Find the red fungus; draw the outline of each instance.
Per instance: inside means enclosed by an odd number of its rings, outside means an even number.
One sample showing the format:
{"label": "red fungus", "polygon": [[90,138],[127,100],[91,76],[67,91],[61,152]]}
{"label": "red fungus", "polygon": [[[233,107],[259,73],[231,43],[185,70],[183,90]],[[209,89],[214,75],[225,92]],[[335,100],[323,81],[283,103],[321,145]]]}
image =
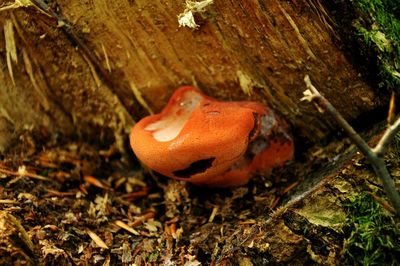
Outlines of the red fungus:
{"label": "red fungus", "polygon": [[131,146],[139,160],[152,169],[166,176],[179,180],[184,180],[195,184],[221,187],[234,186],[245,184],[253,173],[270,171],[273,167],[280,166],[293,157],[294,146],[291,138],[286,131],[288,126],[264,105],[254,102],[222,102],[205,95],[195,88],[186,86],[175,91],[168,103],[161,113],[146,117],[137,123],[131,130],[130,139]]}

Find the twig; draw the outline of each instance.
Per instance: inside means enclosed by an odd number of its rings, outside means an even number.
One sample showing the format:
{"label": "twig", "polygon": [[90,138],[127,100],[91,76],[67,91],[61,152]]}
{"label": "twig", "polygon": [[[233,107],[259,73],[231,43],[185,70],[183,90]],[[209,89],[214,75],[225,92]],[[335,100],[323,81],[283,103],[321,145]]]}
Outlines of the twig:
{"label": "twig", "polygon": [[379,142],[373,150],[378,156],[382,156],[386,153],[387,149],[392,141],[396,135],[400,130],[400,118],[398,118],[393,125],[388,126],[388,127]]}
{"label": "twig", "polygon": [[36,174],[28,172],[24,170],[21,171],[22,168],[21,168],[17,171],[15,171],[7,169],[0,168],[0,173],[8,175],[19,176],[24,176],[43,181],[50,181],[50,179],[46,177]]}
{"label": "twig", "polygon": [[307,100],[316,104],[320,112],[324,112],[327,111],[345,131],[371,164],[375,172],[382,182],[387,195],[398,216],[400,216],[400,196],[395,187],[395,184],[388,171],[384,161],[383,156],[394,137],[400,130],[400,118],[392,125],[387,128],[383,136],[374,149],[370,147],[341,115],[331,103],[319,93],[319,92],[312,84],[308,75],[305,75],[304,82],[306,83],[307,89],[304,93],[304,97],[300,100]]}
{"label": "twig", "polygon": [[[19,241],[15,243],[21,243],[25,244],[26,250],[30,252],[30,254],[34,254],[35,246],[31,240],[28,234],[22,225],[20,221],[16,217],[11,214],[6,212],[7,211],[0,210],[0,219],[2,222],[2,228],[3,232],[7,232],[4,230],[16,230],[17,232],[11,236],[15,237],[16,238],[12,240],[15,241]],[[27,257],[27,258],[31,263],[32,261],[32,265],[36,265],[35,261],[35,257]],[[26,257],[26,253],[22,251],[22,255],[23,253]]]}
{"label": "twig", "polygon": [[392,213],[396,213],[396,212],[392,206],[385,200],[370,192],[367,193],[378,203],[384,208],[387,210]]}

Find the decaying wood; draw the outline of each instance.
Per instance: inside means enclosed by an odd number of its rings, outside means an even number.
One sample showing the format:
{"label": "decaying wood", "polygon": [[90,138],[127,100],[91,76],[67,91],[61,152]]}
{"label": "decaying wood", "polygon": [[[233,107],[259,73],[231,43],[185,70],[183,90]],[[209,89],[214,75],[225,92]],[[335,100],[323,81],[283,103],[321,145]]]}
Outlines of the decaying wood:
{"label": "decaying wood", "polygon": [[[13,23],[18,57],[29,58],[13,65],[15,87],[8,72],[5,57],[0,57],[2,93],[0,99],[3,108],[17,124],[11,125],[4,118],[0,120],[1,139],[10,139],[10,126],[20,131],[27,124],[53,133],[57,131],[67,135],[73,132],[98,141],[114,139],[120,148],[128,130],[134,121],[150,111],[159,111],[174,90],[180,85],[196,85],[210,95],[222,99],[253,99],[267,103],[286,117],[295,128],[298,136],[314,141],[323,137],[333,125],[314,113],[310,106],[299,105],[297,100],[302,91],[301,77],[307,72],[314,77],[316,85],[324,85],[324,94],[332,99],[346,118],[351,119],[380,104],[380,100],[369,86],[360,78],[359,74],[336,44],[333,21],[323,6],[304,0],[288,2],[282,1],[236,1],[228,2],[214,1],[200,14],[194,15],[199,28],[195,30],[179,26],[177,16],[185,10],[185,1],[150,2],[146,1],[122,1],[114,2],[99,0],[90,2],[72,1],[57,1],[57,7],[49,6],[47,11],[40,12],[34,7],[25,7],[1,12],[0,24]],[[52,105],[46,108],[46,101]]]}
{"label": "decaying wood", "polygon": [[26,231],[19,220],[11,214],[5,211],[0,210],[0,245],[1,249],[0,254],[2,258],[1,260],[2,264],[12,264],[18,261],[18,264],[35,265],[35,261],[36,263],[38,259],[33,256],[35,247]]}

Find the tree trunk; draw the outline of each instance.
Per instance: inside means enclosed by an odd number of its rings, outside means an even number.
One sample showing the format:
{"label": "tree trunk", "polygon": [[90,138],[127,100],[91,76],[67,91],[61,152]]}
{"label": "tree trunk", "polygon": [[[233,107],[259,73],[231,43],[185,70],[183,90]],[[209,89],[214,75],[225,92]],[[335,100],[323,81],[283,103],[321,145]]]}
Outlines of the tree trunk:
{"label": "tree trunk", "polygon": [[381,103],[371,88],[365,83],[339,46],[332,21],[323,6],[308,0],[286,1],[216,1],[195,17],[200,27],[196,30],[178,26],[177,17],[185,8],[184,1],[96,1],[59,1],[51,7],[61,14],[63,21],[50,17],[31,6],[1,13],[0,21],[3,26],[3,38],[1,42],[1,90],[0,147],[5,148],[13,132],[18,132],[28,125],[49,133],[59,132],[68,136],[73,132],[96,141],[114,140],[121,144],[133,122],[147,113],[159,111],[176,88],[182,85],[195,85],[211,96],[221,99],[252,99],[266,103],[286,117],[295,129],[297,136],[313,142],[324,137],[332,125],[330,120],[322,119],[312,106],[299,102],[305,88],[303,80],[305,74],[309,74],[314,83],[348,119],[353,119]]}

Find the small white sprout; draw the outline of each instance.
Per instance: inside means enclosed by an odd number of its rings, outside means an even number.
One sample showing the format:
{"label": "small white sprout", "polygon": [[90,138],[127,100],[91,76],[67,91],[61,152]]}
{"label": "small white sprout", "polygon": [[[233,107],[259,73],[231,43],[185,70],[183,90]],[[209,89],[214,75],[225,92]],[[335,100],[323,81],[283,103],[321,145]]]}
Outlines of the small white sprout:
{"label": "small white sprout", "polygon": [[304,97],[301,98],[300,101],[307,101],[311,102],[313,99],[314,94],[312,93],[310,89],[308,89],[303,92]]}
{"label": "small white sprout", "polygon": [[25,176],[27,172],[26,167],[25,165],[21,165],[23,166],[19,166],[18,170],[18,174],[21,176]]}
{"label": "small white sprout", "polygon": [[199,26],[195,21],[194,17],[194,13],[200,13],[204,12],[206,7],[212,4],[213,4],[213,0],[206,0],[198,2],[189,0],[186,0],[186,7],[183,13],[179,14],[178,17],[178,21],[180,28],[181,26],[185,27],[185,26],[193,29],[197,29]]}
{"label": "small white sprout", "polygon": [[199,27],[199,25],[195,23],[194,17],[192,11],[188,11],[190,12],[180,14],[178,17],[178,21],[180,28],[181,26],[186,27],[184,26],[195,29]]}

